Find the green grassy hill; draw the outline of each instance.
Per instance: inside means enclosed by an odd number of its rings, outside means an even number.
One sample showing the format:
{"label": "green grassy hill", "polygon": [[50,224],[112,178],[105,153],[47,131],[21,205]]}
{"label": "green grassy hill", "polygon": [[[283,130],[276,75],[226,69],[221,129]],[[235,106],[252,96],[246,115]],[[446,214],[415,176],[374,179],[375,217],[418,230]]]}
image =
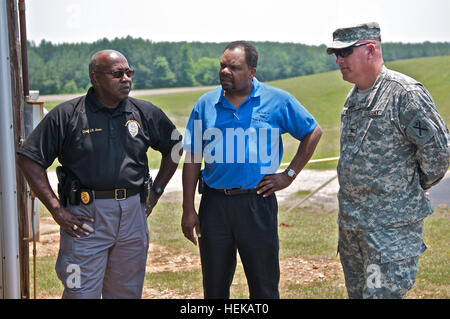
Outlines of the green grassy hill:
{"label": "green grassy hill", "polygon": [[[340,71],[324,73],[276,81],[268,83],[288,91],[296,97],[314,116],[324,131],[322,138],[312,159],[328,157],[334,157],[339,155],[339,137],[340,113],[346,96],[353,85],[342,80]],[[423,83],[432,94],[438,109],[448,126],[450,122],[450,56],[441,57],[423,58],[390,62],[385,65],[389,68],[404,73]],[[183,133],[188,117],[195,102],[205,91],[151,96],[145,96],[140,98],[148,100],[162,108],[175,123]],[[297,149],[298,142],[286,134],[284,140],[285,150],[282,162],[290,162]],[[160,159],[159,153],[149,150],[149,167],[158,167]],[[310,165],[311,168],[332,168],[336,167],[336,162],[325,164],[318,164]],[[45,105],[50,108],[56,104]]]}
{"label": "green grassy hill", "polygon": [[[346,97],[353,85],[342,80],[340,71],[334,71],[325,73],[271,82],[271,84],[287,90],[292,94],[312,113],[319,123],[324,131],[324,133],[313,158],[320,158],[334,156],[338,156],[339,152],[339,135],[340,113]],[[385,65],[390,69],[395,70],[410,76],[422,83],[431,93],[438,109],[445,122],[449,127],[450,121],[450,56],[444,57],[437,57],[406,60],[391,62]],[[288,148],[288,152],[283,159],[283,163],[294,155],[295,150]],[[321,167],[328,167],[335,164],[325,165],[321,164]]]}
{"label": "green grassy hill", "polygon": [[[340,113],[346,97],[353,84],[343,81],[339,70],[336,71],[270,82],[269,84],[285,89],[295,96],[313,115],[318,121],[324,132],[313,159],[328,157],[334,157],[339,155],[339,137]],[[424,58],[398,61],[387,63],[386,67],[408,75],[423,83],[431,93],[441,115],[446,123],[450,125],[450,56],[440,57]],[[204,92],[194,92],[179,94],[152,96],[144,97],[164,109],[175,122],[179,128],[184,128],[188,117],[194,103]],[[295,154],[298,142],[286,134],[283,138],[285,147],[285,151],[282,162],[288,162]],[[335,168],[336,162],[325,164],[313,164],[310,168]],[[159,160],[152,160],[153,164],[159,164]]]}

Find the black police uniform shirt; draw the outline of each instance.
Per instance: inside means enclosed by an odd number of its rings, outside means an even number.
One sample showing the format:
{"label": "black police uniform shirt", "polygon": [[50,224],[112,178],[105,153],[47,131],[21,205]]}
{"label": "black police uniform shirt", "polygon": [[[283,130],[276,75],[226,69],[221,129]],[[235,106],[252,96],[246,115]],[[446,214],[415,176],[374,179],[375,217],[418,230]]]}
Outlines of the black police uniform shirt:
{"label": "black police uniform shirt", "polygon": [[174,125],[168,118],[161,109],[148,102],[129,97],[121,102],[115,109],[111,110],[103,106],[95,96],[93,88],[89,88],[87,95],[62,103],[49,112],[27,139],[17,153],[28,157],[45,168],[49,167],[53,162],[55,158],[78,177],[82,186],[97,190],[108,190],[118,188],[133,188],[142,185],[145,174],[148,170],[147,150],[150,147],[158,151],[164,156],[169,155],[173,147],[181,138]]}

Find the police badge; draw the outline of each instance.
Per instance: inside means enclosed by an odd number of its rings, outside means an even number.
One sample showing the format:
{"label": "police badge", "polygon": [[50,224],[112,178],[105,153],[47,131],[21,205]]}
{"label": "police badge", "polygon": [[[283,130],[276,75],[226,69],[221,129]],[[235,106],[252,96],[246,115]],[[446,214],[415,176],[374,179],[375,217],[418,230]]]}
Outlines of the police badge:
{"label": "police badge", "polygon": [[82,203],[86,205],[90,204],[92,201],[92,197],[90,193],[90,191],[86,190],[81,190],[80,197]]}
{"label": "police badge", "polygon": [[140,125],[139,124],[136,120],[128,120],[125,125],[128,129],[129,132],[132,137],[135,137],[138,133]]}

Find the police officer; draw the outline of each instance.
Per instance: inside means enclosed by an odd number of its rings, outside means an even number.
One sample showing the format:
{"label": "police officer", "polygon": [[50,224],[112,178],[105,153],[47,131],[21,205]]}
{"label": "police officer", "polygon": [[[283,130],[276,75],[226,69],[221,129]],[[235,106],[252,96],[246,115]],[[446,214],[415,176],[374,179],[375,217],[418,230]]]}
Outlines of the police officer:
{"label": "police officer", "polygon": [[339,178],[339,236],[338,249],[345,276],[347,290],[350,298],[403,298],[414,283],[418,267],[418,256],[424,252],[426,247],[423,241],[423,230],[424,218],[434,212],[424,192],[440,181],[446,173],[449,166],[450,150],[449,131],[437,110],[430,94],[421,83],[403,74],[387,69],[384,65],[381,46],[380,28],[377,23],[369,23],[338,29],[333,33],[333,42],[327,49],[327,54],[334,54],[344,80],[356,84],[347,97],[341,116],[341,154],[337,169]]}
{"label": "police officer", "polygon": [[[220,61],[220,78],[221,86],[205,94],[198,100],[191,113],[187,126],[184,148],[187,152],[183,172],[183,206],[182,229],[185,237],[197,244],[193,229],[198,234],[203,277],[204,298],[228,298],[236,264],[236,253],[239,251],[249,286],[250,298],[279,298],[278,284],[280,275],[278,254],[277,207],[275,192],[289,186],[311,157],[321,136],[321,129],[310,113],[289,93],[260,82],[255,78],[258,54],[254,46],[244,41],[236,41],[227,45]],[[283,172],[276,174],[283,152],[281,137],[285,133],[289,133],[301,142],[297,152],[287,169]],[[198,216],[194,206],[195,188],[200,174],[203,191]],[[206,167],[200,172],[202,158]]]}
{"label": "police officer", "polygon": [[[171,153],[178,141],[170,138],[177,135],[175,126],[159,108],[148,102],[128,97],[131,87],[134,70],[130,69],[126,58],[119,52],[112,50],[104,50],[94,54],[89,65],[89,72],[92,85],[86,95],[63,103],[54,108],[35,129],[19,150],[18,163],[30,186],[61,227],[60,246],[55,270],[64,286],[63,298],[141,298],[149,239],[146,218],[151,212],[177,167],[177,158],[172,159]],[[150,191],[148,161],[146,153],[150,146],[162,154],[161,166]],[[60,197],[59,201],[49,184],[46,170],[56,157],[63,166],[58,169]]]}

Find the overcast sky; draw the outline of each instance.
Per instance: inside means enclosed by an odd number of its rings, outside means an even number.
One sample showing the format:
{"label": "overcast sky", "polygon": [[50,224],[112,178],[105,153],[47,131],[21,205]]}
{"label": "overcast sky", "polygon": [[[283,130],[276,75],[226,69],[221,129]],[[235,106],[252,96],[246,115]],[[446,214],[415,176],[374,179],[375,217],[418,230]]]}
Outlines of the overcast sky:
{"label": "overcast sky", "polygon": [[380,24],[383,42],[450,42],[450,0],[315,0],[311,1],[291,0],[229,0],[225,1],[209,0],[61,0],[26,0],[27,36],[38,44],[43,39],[54,43],[71,42],[92,42],[105,37],[109,39],[128,36],[139,37],[157,42],[164,41],[178,41],[225,42],[237,40],[290,42],[319,45],[331,42],[333,31],[337,28],[359,23],[375,21]]}

